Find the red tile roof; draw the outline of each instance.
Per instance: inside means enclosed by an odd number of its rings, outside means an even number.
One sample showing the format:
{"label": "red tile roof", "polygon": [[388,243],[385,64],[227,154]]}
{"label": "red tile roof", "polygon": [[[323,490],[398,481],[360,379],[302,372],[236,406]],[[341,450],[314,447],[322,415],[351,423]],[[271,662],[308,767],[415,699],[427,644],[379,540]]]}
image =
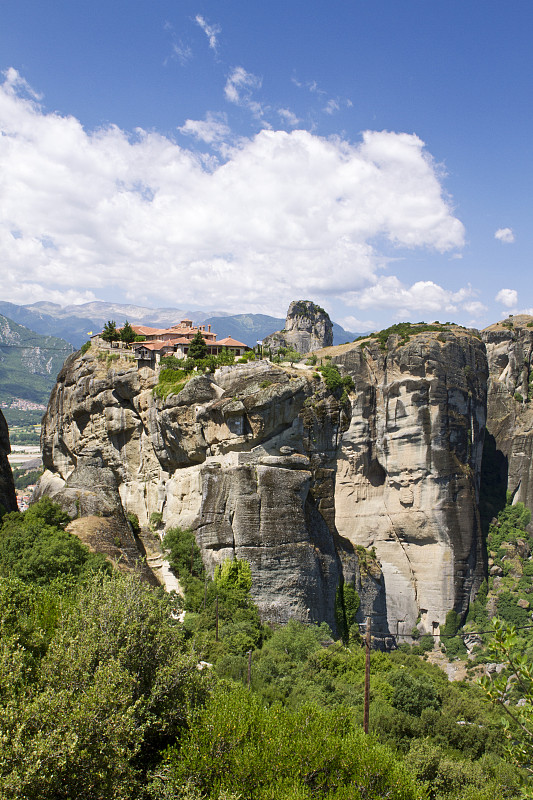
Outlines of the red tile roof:
{"label": "red tile roof", "polygon": [[167,348],[173,349],[173,343],[163,341],[159,340],[155,340],[147,342],[142,342],[134,343],[133,347],[136,349],[142,347],[149,350],[154,351],[161,350]]}
{"label": "red tile roof", "polygon": [[216,344],[229,347],[241,347],[246,348],[245,344],[236,340],[231,337],[226,337],[226,339],[218,340]]}

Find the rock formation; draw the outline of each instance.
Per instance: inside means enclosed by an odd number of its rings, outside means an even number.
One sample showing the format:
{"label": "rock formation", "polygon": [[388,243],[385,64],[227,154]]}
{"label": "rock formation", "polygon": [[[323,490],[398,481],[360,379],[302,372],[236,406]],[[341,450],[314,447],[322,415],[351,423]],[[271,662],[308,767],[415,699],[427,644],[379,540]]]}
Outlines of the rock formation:
{"label": "rock formation", "polygon": [[533,509],[533,316],[519,315],[490,326],[481,333],[486,345],[489,371],[487,420],[488,444],[491,448],[488,453],[493,470],[493,483],[498,482],[512,494],[515,502],[521,502]]}
{"label": "rock formation", "polygon": [[[67,359],[51,397],[42,433],[44,475],[38,492],[49,494],[75,516],[98,515],[124,523],[124,512],[135,512],[144,526],[153,512],[161,512],[164,526],[192,526],[209,572],[226,557],[246,558],[252,567],[254,596],[265,619],[283,622],[292,616],[305,620],[335,622],[335,593],[342,580],[355,586],[362,597],[360,619],[370,613],[376,631],[408,634],[416,623],[424,631],[442,623],[449,608],[464,611],[484,572],[477,501],[485,419],[487,365],[483,343],[472,333],[452,326],[437,333],[418,332],[406,343],[391,335],[384,350],[372,339],[328,350],[343,374],[352,375],[355,387],[349,398],[330,392],[321,376],[308,367],[282,369],[265,360],[226,368],[192,378],[177,395],[156,396],[157,374],[124,360],[110,363],[94,349]],[[362,548],[375,547],[383,572]]]}
{"label": "rock formation", "polygon": [[4,511],[17,511],[17,506],[16,495],[11,468],[7,457],[11,450],[9,440],[8,426],[1,411],[0,412],[0,505]]}
{"label": "rock formation", "polygon": [[354,377],[355,389],[350,426],[342,437],[337,460],[335,498],[335,518],[338,534],[356,545],[374,547],[383,570],[390,632],[409,634],[416,623],[421,631],[435,631],[451,608],[464,613],[484,574],[483,550],[478,507],[481,463],[485,426],[487,366],[484,347],[478,335],[455,326],[440,331],[411,334],[409,341],[401,345],[399,336],[390,335],[383,349],[375,338],[334,349],[333,361]]}
{"label": "rock formation", "polygon": [[270,351],[275,354],[282,348],[295,350],[303,355],[310,352],[333,344],[333,326],[328,314],[320,307],[310,301],[293,301],[289,306],[284,330],[269,335],[263,341],[264,352]]}

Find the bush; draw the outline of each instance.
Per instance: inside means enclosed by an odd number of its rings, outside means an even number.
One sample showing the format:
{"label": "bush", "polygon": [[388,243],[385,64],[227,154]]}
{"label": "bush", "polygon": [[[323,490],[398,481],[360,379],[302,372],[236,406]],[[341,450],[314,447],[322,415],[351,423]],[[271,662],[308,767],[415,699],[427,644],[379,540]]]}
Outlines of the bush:
{"label": "bush", "polygon": [[417,678],[413,676],[406,670],[396,670],[391,675],[388,680],[393,689],[391,703],[393,707],[408,714],[419,717],[424,709],[438,709],[440,705],[440,694],[431,680],[422,676]]}
{"label": "bush", "polygon": [[157,530],[162,524],[163,520],[163,516],[162,512],[152,512],[150,516],[150,526],[153,531]]}
{"label": "bush", "polygon": [[145,772],[155,766],[162,748],[175,743],[187,720],[187,709],[205,698],[205,678],[196,668],[196,658],[186,655],[181,631],[172,618],[175,608],[170,596],[146,586],[137,576],[117,574],[107,577],[94,577],[81,592],[69,611],[62,616],[40,665],[38,677],[30,690],[0,705],[0,721],[2,725],[2,749],[0,755],[0,796],[5,800],[31,797],[40,800],[67,800],[71,798],[131,800],[144,797]]}
{"label": "bush", "polygon": [[[390,750],[362,732],[349,713],[338,709],[331,711],[308,705],[294,711],[280,707],[265,708],[261,700],[243,689],[220,688],[211,698],[203,710],[193,713],[188,732],[180,749],[174,748],[168,755],[163,774],[167,796],[181,797],[186,786],[194,788],[206,797],[223,797],[228,792],[258,800],[306,800],[316,797],[338,799],[360,796],[372,800],[388,797],[392,800],[406,800],[425,797],[425,793]],[[161,792],[160,777],[155,783]]]}
{"label": "bush", "polygon": [[46,496],[23,513],[15,512],[4,515],[0,532],[0,575],[6,577],[15,577],[28,582],[45,585],[62,575],[69,575],[76,579],[81,578],[91,570],[110,570],[110,566],[103,555],[90,552],[88,548],[75,536],[65,531],[64,527],[71,519]]}
{"label": "bush", "polygon": [[129,523],[135,536],[136,536],[140,533],[141,529],[140,523],[137,515],[129,511],[126,516]]}

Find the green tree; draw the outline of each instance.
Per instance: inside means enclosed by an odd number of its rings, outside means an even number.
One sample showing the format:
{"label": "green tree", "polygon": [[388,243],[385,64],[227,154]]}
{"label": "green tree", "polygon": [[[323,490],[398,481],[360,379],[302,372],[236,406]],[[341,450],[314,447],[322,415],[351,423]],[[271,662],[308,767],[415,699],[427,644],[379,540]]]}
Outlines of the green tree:
{"label": "green tree", "polygon": [[198,330],[193,338],[190,343],[188,353],[189,358],[196,360],[204,359],[207,354],[207,345],[205,340],[200,330]]}
{"label": "green tree", "polygon": [[291,348],[286,350],[283,356],[284,360],[290,362],[291,366],[296,362],[301,360],[302,358],[301,354],[296,350]]}
{"label": "green tree", "polygon": [[188,731],[180,748],[171,748],[153,784],[153,798],[185,797],[185,790],[197,790],[199,797],[214,798],[233,796],[261,800],[311,800],[315,798],[338,800],[352,798],[407,800],[426,797],[425,788],[417,783],[393,752],[362,732],[349,711],[338,709],[326,710],[310,704],[294,710],[278,706],[266,707],[262,700],[242,687],[220,686],[204,707],[193,712]]}
{"label": "green tree", "polygon": [[[206,698],[206,676],[196,670],[196,658],[186,654],[181,628],[173,618],[175,603],[171,596],[143,584],[138,576],[116,574],[95,577],[80,591],[76,601],[61,618],[46,653],[41,660],[37,679],[16,697],[10,696],[0,706],[0,728],[2,735],[0,754],[0,795],[3,799],[66,800],[82,797],[86,800],[135,800],[144,797],[145,773],[155,766],[164,748],[175,743],[187,724],[187,709]],[[18,664],[19,650],[13,649],[11,660]]]}
{"label": "green tree", "polygon": [[135,332],[130,324],[128,320],[126,320],[120,332],[120,340],[126,344],[130,344],[136,340],[136,336]]}
{"label": "green tree", "polygon": [[119,340],[120,334],[116,328],[116,324],[114,320],[110,320],[105,323],[101,336],[103,340],[111,344],[114,342]]}
{"label": "green tree", "polygon": [[109,570],[110,566],[103,555],[93,553],[75,536],[63,529],[70,520],[57,504],[53,503],[47,496],[23,513],[12,512],[3,516],[0,531],[0,575],[6,577],[16,577],[29,582],[44,585],[61,575],[70,575],[77,579],[91,570]]}
{"label": "green tree", "polygon": [[420,716],[423,710],[427,708],[436,709],[440,707],[440,697],[437,689],[431,680],[423,676],[415,677],[405,670],[395,670],[389,678],[389,682],[393,689],[391,701],[394,708],[414,716]]}
{"label": "green tree", "polygon": [[484,676],[479,680],[488,700],[505,714],[502,720],[503,731],[508,743],[506,752],[509,760],[525,769],[533,777],[533,667],[529,659],[519,652],[516,628],[512,625],[507,625],[500,619],[494,617],[491,621],[492,629],[492,638],[490,648],[491,655],[499,661],[506,663],[506,669],[491,676]]}

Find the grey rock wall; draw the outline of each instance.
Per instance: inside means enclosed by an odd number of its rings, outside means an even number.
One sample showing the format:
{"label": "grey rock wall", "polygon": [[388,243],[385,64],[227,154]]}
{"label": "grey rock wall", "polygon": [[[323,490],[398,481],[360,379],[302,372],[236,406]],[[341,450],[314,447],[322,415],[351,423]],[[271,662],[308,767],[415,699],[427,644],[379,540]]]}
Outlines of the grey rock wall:
{"label": "grey rock wall", "polygon": [[[333,395],[312,368],[278,368],[266,360],[220,369],[214,375],[194,377],[178,395],[154,396],[155,374],[126,361],[114,362],[111,369],[95,350],[69,360],[59,375],[42,428],[43,461],[47,470],[40,489],[82,515],[96,510],[110,518],[134,511],[145,526],[153,512],[161,512],[164,525],[193,528],[209,571],[228,557],[246,558],[252,567],[254,596],[265,619],[282,622],[291,617],[334,625],[335,593],[341,580],[354,584],[361,596],[360,620],[371,614],[376,631],[408,634],[419,619],[420,630],[432,630],[452,607],[464,611],[483,575],[483,560],[477,504],[486,407],[487,365],[484,344],[471,333],[455,327],[438,334],[422,332],[403,345],[393,336],[383,352],[374,339],[334,348],[329,352],[343,373],[353,376],[355,390],[345,402]],[[361,549],[375,547],[378,563]]]}
{"label": "grey rock wall", "polygon": [[488,411],[487,430],[494,439],[494,444],[499,460],[502,481],[506,484],[505,488],[512,494],[515,502],[522,502],[532,510],[533,506],[533,317],[528,315],[518,315],[488,327],[481,333],[486,346],[490,373],[488,385]]}
{"label": "grey rock wall", "polygon": [[17,506],[16,495],[11,468],[7,456],[11,451],[9,437],[8,426],[2,413],[0,410],[0,504],[5,511],[17,511]]}
{"label": "grey rock wall", "polygon": [[337,461],[335,500],[337,532],[355,545],[375,547],[384,577],[389,629],[394,633],[410,633],[416,623],[421,631],[435,631],[452,607],[464,614],[484,574],[483,548],[478,509],[480,472],[485,428],[487,365],[483,343],[474,335],[457,327],[441,333],[419,333],[402,347],[392,335],[384,352],[374,339],[340,349],[332,359],[353,376],[356,388],[350,425],[342,440]]}
{"label": "grey rock wall", "polygon": [[281,347],[295,350],[303,355],[312,351],[325,347],[330,347],[333,343],[333,325],[327,313],[320,307],[310,301],[295,301],[290,304],[287,315],[284,330],[267,336],[263,341],[264,351],[278,352]]}

